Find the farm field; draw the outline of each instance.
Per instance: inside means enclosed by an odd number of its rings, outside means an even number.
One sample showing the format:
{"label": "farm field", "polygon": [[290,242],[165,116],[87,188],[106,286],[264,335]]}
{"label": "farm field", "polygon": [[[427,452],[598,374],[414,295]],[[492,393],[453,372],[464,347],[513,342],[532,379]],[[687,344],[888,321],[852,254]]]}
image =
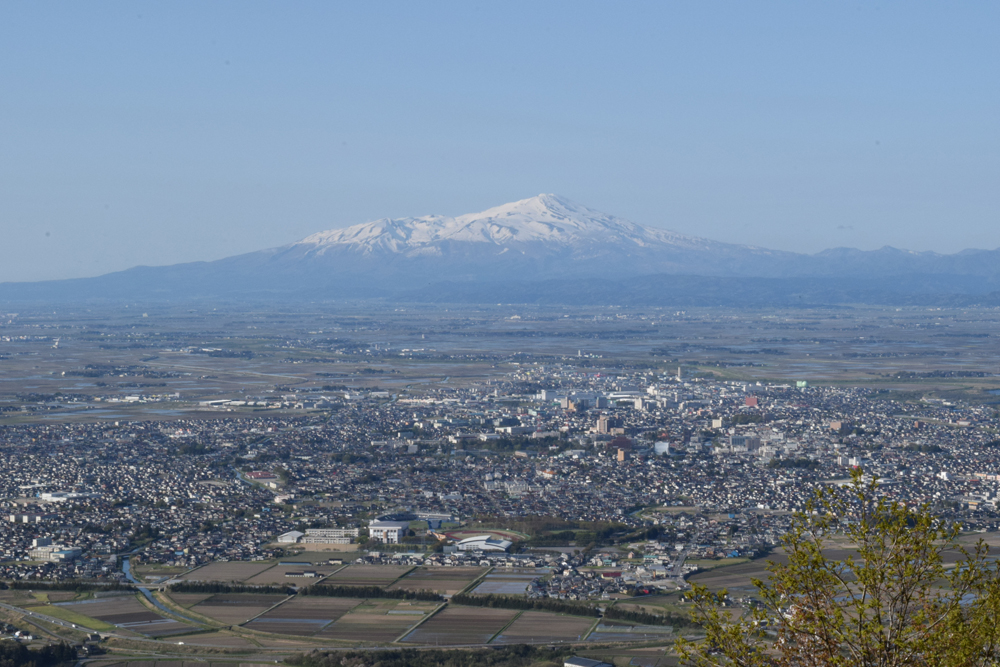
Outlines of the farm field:
{"label": "farm field", "polygon": [[546,642],[581,641],[594,624],[596,618],[570,616],[530,610],[524,612],[491,643],[498,644]]}
{"label": "farm field", "polygon": [[659,614],[667,612],[685,615],[690,614],[691,604],[682,604],[683,596],[678,593],[669,593],[667,594],[646,596],[618,601],[616,606],[620,608],[648,613]]}
{"label": "farm field", "polygon": [[244,627],[257,631],[302,636],[311,636],[319,632],[361,603],[360,599],[346,598],[296,597],[269,611],[264,615],[249,622]]}
{"label": "farm field", "polygon": [[430,591],[449,596],[460,592],[474,580],[482,575],[485,568],[477,567],[422,567],[414,570],[388,587],[390,590],[399,589],[415,591],[420,590]]}
{"label": "farm field", "polygon": [[49,610],[55,608],[95,619],[103,623],[119,627],[148,636],[161,636],[192,631],[195,626],[173,620],[151,611],[131,595],[111,598],[62,603],[43,608]]}
{"label": "farm field", "polygon": [[449,606],[430,619],[404,638],[402,642],[435,645],[473,644],[482,644],[487,642],[509,622],[518,612],[513,610],[472,607]]}
{"label": "farm field", "polygon": [[[333,566],[327,565],[319,566],[284,564],[279,564],[245,580],[246,585],[294,585],[300,587],[312,585],[323,577],[336,571],[344,566]],[[317,577],[289,577],[288,573],[307,571],[317,572]]]}
{"label": "farm field", "polygon": [[711,590],[718,590],[722,588],[733,590],[748,590],[752,588],[751,578],[767,579],[768,575],[767,569],[768,561],[778,560],[774,555],[741,564],[717,568],[691,575],[687,580],[707,586]]}
{"label": "farm field", "polygon": [[524,595],[528,586],[538,575],[498,573],[494,572],[489,574],[473,589],[473,593],[479,595],[495,594],[500,595]]}
{"label": "farm field", "polygon": [[669,641],[673,638],[673,629],[669,626],[648,626],[618,621],[602,620],[588,637],[587,642],[594,642]]}
{"label": "farm field", "polygon": [[274,562],[248,562],[231,561],[227,562],[214,562],[187,573],[179,578],[186,581],[209,581],[242,583],[274,566]]}
{"label": "farm field", "polygon": [[323,582],[332,585],[365,586],[388,586],[394,582],[413,568],[409,566],[352,564],[338,571]]}
{"label": "farm field", "polygon": [[701,559],[687,559],[684,565],[694,565],[703,571],[732,566],[751,562],[751,558],[741,558]]}
{"label": "farm field", "polygon": [[87,593],[81,594],[74,591],[51,591],[39,592],[37,591],[32,593],[35,598],[42,602],[56,603],[70,601],[89,596]]}
{"label": "farm field", "polygon": [[[293,561],[296,563],[309,563],[316,566],[322,566],[329,565],[328,559],[352,559],[356,556],[349,554],[336,553],[336,549],[332,550],[328,547],[338,547],[342,550],[357,550],[358,544],[340,545],[318,545],[314,544],[304,545],[291,545],[285,544],[284,547],[289,550],[293,550],[299,547],[305,547],[308,549],[319,549],[317,550],[308,550],[291,553],[281,560],[281,564],[289,564]],[[304,564],[303,567],[309,567]]]}
{"label": "farm field", "polygon": [[43,606],[31,606],[25,607],[27,610],[60,619],[89,629],[103,631],[113,631],[117,628],[113,624],[106,623],[64,607],[41,605]]}
{"label": "farm field", "polygon": [[319,633],[314,638],[353,641],[360,641],[368,643],[380,643],[391,642],[422,620],[437,607],[437,603],[387,600],[366,600]]}
{"label": "farm field", "polygon": [[675,655],[669,655],[662,648],[658,647],[628,649],[620,648],[580,651],[579,656],[617,665],[628,665],[632,667],[676,667],[680,665],[679,658]]}
{"label": "farm field", "polygon": [[89,598],[89,593],[83,593],[79,594],[71,591],[39,591],[17,590],[10,589],[6,590],[0,590],[0,602],[14,606],[27,607],[50,602],[54,603],[79,599],[85,599]]}
{"label": "farm field", "polygon": [[189,608],[212,597],[213,593],[178,593],[172,592],[168,595],[175,603],[184,608]]}
{"label": "farm field", "polygon": [[191,611],[207,617],[227,625],[236,625],[244,623],[285,599],[283,595],[223,594],[216,594],[201,602],[190,607]]}
{"label": "farm field", "polygon": [[[708,586],[712,591],[724,588],[742,591],[753,589],[750,579],[754,577],[767,581],[769,574],[766,568],[769,562],[787,565],[788,559],[780,547],[769,555],[752,561],[718,567],[691,575],[688,580]],[[823,557],[833,560],[843,560],[850,556],[857,557],[857,551],[845,540],[836,548],[823,549]],[[962,555],[954,550],[944,550],[942,556],[945,565],[952,565],[963,559]],[[982,534],[976,534],[959,538],[970,545],[975,543]],[[1000,538],[992,537],[990,539],[1000,542]]]}

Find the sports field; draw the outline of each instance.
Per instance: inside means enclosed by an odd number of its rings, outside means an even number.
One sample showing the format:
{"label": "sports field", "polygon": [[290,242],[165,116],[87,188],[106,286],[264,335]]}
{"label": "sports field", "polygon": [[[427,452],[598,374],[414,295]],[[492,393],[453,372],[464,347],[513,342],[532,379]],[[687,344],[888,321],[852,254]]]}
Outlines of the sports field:
{"label": "sports field", "polygon": [[484,529],[478,530],[461,529],[445,531],[445,534],[450,538],[459,541],[467,538],[485,535],[490,535],[491,537],[513,541],[521,541],[529,539],[528,535],[516,531],[500,529]]}

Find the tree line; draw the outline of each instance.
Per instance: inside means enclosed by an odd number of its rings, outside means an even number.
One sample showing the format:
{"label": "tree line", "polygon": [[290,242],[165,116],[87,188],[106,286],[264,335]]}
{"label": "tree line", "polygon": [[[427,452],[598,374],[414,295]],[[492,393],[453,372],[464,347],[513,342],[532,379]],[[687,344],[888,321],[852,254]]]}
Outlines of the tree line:
{"label": "tree line", "polygon": [[57,590],[83,592],[88,591],[117,591],[134,590],[132,585],[115,582],[107,584],[92,583],[70,580],[71,581],[54,582],[22,581],[0,582],[0,589],[23,590]]}
{"label": "tree line", "polygon": [[[521,610],[534,610],[568,614],[580,616],[598,617],[602,616],[600,610],[593,606],[578,602],[558,600],[550,598],[532,599],[499,595],[479,595],[457,594],[451,598],[451,603],[460,605]],[[610,620],[620,620],[647,625],[687,627],[695,625],[694,621],[685,615],[668,613],[662,615],[624,609],[616,606],[609,606],[603,613],[603,617]]]}
{"label": "tree line", "polygon": [[444,600],[443,596],[430,591],[414,591],[398,589],[390,590],[376,586],[321,585],[299,589],[283,586],[257,586],[210,582],[187,581],[170,585],[169,592],[184,593],[232,594],[269,594],[357,598],[376,598],[431,601],[439,602]]}
{"label": "tree line", "polygon": [[594,607],[585,604],[548,598],[531,599],[498,595],[479,595],[457,594],[450,599],[451,603],[459,605],[520,610],[536,610],[595,617],[600,616],[600,612]]}
{"label": "tree line", "polygon": [[30,650],[24,645],[17,642],[5,641],[0,643],[0,667],[49,667],[77,660],[76,650],[64,643],[49,645],[37,650]]}
{"label": "tree line", "polygon": [[238,585],[215,582],[198,582],[192,581],[173,584],[169,586],[169,591],[179,593],[239,594],[267,594],[290,595],[295,593],[295,589],[283,586],[260,586]]}
{"label": "tree line", "polygon": [[379,598],[428,601],[445,601],[442,596],[434,592],[421,590],[415,591],[399,589],[389,590],[376,586],[319,585],[300,590],[299,595],[354,598]]}

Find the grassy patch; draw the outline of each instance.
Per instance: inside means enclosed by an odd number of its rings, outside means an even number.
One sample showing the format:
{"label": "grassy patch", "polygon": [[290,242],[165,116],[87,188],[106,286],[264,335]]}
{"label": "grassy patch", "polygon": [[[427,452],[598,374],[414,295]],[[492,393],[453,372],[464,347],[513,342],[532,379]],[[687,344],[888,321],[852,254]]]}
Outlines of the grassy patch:
{"label": "grassy patch", "polygon": [[695,565],[702,570],[708,570],[751,562],[751,558],[724,558],[722,559],[709,559],[701,560],[689,559],[685,560],[685,565]]}
{"label": "grassy patch", "polygon": [[108,631],[117,630],[116,626],[108,624],[99,620],[74,612],[64,607],[52,606],[38,606],[25,608],[28,610],[96,630],[103,630]]}

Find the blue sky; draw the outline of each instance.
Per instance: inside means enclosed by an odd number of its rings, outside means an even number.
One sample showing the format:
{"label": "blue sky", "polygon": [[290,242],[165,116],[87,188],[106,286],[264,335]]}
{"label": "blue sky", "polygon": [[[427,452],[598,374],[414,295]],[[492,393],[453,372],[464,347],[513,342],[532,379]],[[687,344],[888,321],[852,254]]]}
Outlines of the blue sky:
{"label": "blue sky", "polygon": [[469,2],[2,3],[0,11],[0,280],[34,280],[94,275],[131,266],[211,259],[291,242],[314,232],[383,217],[466,213],[548,191],[643,224],[725,241],[807,252],[841,245],[870,249],[884,245],[941,252],[1000,247],[1000,41],[994,37],[1000,14],[997,3],[695,2]]}

